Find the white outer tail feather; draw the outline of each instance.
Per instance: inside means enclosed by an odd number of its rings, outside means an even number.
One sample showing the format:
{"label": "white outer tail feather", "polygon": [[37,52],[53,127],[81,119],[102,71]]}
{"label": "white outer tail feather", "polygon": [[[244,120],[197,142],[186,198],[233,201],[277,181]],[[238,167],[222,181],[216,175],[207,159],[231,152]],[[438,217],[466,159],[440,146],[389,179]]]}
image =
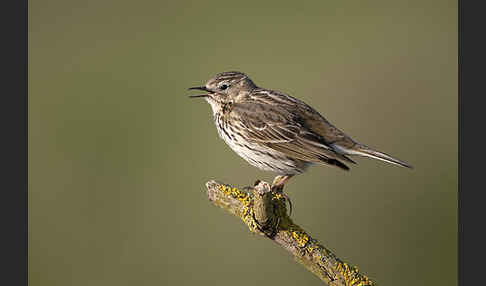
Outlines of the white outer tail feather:
{"label": "white outer tail feather", "polygon": [[355,155],[373,158],[402,167],[406,167],[412,169],[412,166],[398,159],[394,158],[389,155],[372,149],[363,145],[358,145],[356,149],[350,149],[339,146],[333,143],[332,146],[336,151],[345,155]]}

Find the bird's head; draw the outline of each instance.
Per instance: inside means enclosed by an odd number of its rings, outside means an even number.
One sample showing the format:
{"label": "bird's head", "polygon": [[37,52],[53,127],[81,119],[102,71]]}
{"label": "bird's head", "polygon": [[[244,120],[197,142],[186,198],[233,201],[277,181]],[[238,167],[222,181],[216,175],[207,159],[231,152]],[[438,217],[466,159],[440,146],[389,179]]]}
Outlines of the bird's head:
{"label": "bird's head", "polygon": [[189,90],[201,90],[206,92],[205,94],[189,96],[192,98],[205,98],[207,102],[211,105],[213,112],[217,112],[221,107],[230,102],[234,103],[239,101],[250,94],[251,92],[256,86],[250,78],[246,74],[239,72],[234,71],[230,72],[226,72],[220,73],[208,80],[204,86],[194,87],[189,88]]}

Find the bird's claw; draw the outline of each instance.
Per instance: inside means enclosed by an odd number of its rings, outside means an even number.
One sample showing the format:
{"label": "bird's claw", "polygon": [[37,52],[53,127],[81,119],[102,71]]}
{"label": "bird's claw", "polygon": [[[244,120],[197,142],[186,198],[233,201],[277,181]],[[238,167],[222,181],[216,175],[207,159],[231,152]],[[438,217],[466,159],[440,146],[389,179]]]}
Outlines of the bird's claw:
{"label": "bird's claw", "polygon": [[291,200],[289,196],[283,192],[283,185],[273,185],[272,187],[272,191],[273,191],[280,194],[283,198],[284,197],[287,202],[288,200],[289,206],[289,217],[291,216],[292,212],[292,204]]}

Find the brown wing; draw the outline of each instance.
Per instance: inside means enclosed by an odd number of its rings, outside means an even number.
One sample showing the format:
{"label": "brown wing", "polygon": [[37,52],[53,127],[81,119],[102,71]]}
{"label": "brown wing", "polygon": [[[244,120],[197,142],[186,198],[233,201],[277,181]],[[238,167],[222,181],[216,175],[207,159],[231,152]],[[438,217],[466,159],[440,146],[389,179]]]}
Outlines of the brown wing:
{"label": "brown wing", "polygon": [[272,106],[278,106],[294,115],[297,115],[300,123],[307,131],[320,137],[316,140],[329,147],[334,145],[347,149],[353,149],[357,143],[344,133],[329,122],[315,110],[304,102],[298,99],[278,91],[259,88],[257,88],[252,91],[247,100],[251,102],[256,102]]}
{"label": "brown wing", "polygon": [[305,124],[306,120],[297,113],[288,110],[282,107],[263,103],[252,102],[250,103],[235,103],[227,116],[232,117],[232,122],[239,122],[241,128],[245,130],[242,135],[245,135],[249,141],[257,142],[270,148],[283,153],[289,156],[303,161],[335,165],[343,169],[350,169],[340,161],[355,162],[347,157],[336,152],[324,139]]}
{"label": "brown wing", "polygon": [[334,126],[330,123],[316,111],[312,109],[312,112],[300,112],[303,123],[306,127],[314,133],[319,135],[326,144],[330,146],[334,144],[347,149],[352,149],[357,143],[348,136],[343,132]]}

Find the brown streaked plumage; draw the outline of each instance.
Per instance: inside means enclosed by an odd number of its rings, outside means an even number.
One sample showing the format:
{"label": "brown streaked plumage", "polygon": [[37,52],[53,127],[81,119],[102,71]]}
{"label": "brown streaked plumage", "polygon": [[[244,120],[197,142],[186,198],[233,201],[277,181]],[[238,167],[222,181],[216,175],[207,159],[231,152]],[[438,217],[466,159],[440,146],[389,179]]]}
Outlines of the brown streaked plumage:
{"label": "brown streaked plumage", "polygon": [[210,79],[204,86],[191,88],[205,91],[206,93],[190,97],[203,97],[211,106],[219,136],[240,156],[253,165],[261,169],[277,173],[273,186],[281,190],[285,182],[294,175],[304,172],[308,166],[316,163],[333,166],[343,170],[349,170],[348,164],[356,164],[348,156],[356,155],[370,157],[400,166],[413,168],[408,164],[389,155],[372,149],[355,141],[335,127],[309,105],[295,98],[278,91],[270,90],[258,87],[246,74],[234,71],[221,73]]}

